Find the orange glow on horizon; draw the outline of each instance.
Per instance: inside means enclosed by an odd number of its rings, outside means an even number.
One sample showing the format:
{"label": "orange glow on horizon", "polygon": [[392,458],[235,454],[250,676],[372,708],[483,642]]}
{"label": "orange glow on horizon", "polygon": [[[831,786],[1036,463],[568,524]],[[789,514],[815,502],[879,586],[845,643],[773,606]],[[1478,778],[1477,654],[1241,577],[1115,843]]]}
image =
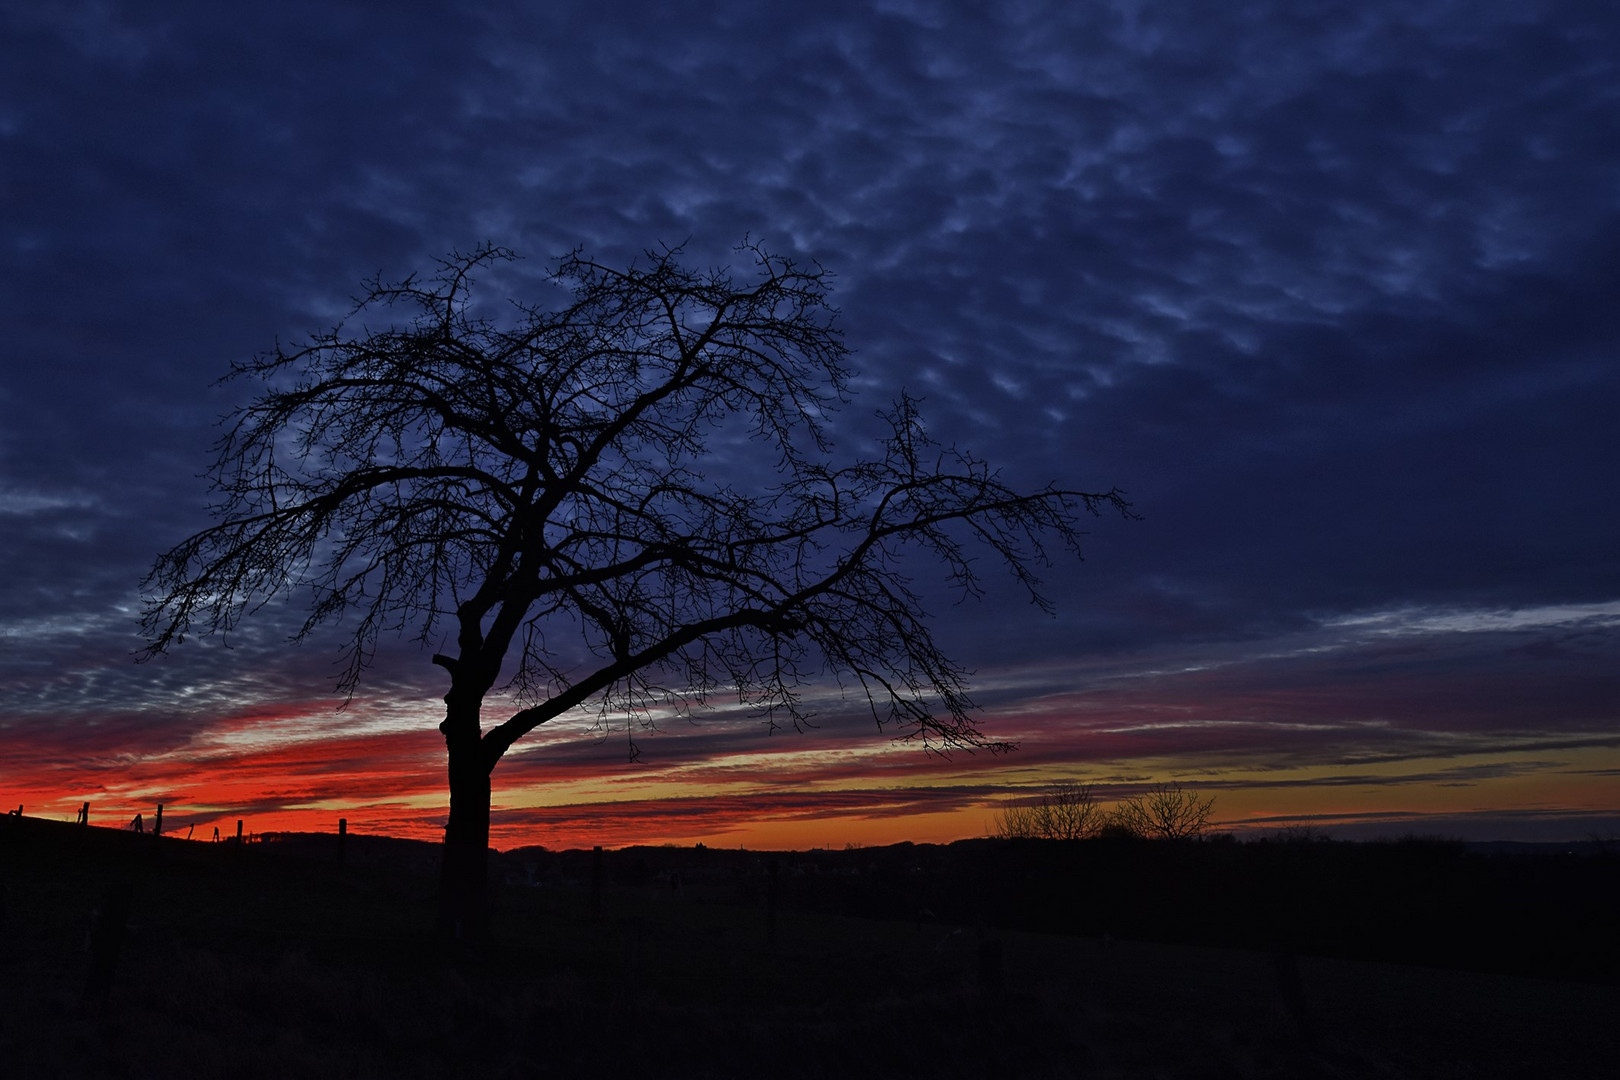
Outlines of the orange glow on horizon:
{"label": "orange glow on horizon", "polygon": [[[1455,822],[1492,814],[1531,820],[1620,817],[1620,749],[1599,745],[1555,750],[1482,748],[1452,755],[1301,764],[1261,746],[1213,747],[1204,731],[1197,747],[1168,754],[1159,731],[1130,735],[1122,718],[1092,714],[1068,726],[1055,716],[1012,757],[966,756],[942,759],[874,738],[868,729],[827,730],[771,742],[723,729],[668,733],[643,764],[628,765],[583,733],[562,733],[509,756],[496,771],[491,844],[500,849],[539,845],[554,849],[666,843],[777,849],[944,842],[988,835],[1004,798],[1032,794],[1059,778],[1095,784],[1099,800],[1107,804],[1155,781],[1174,780],[1216,796],[1216,829],[1252,834],[1303,821],[1328,829],[1342,823],[1412,822],[1391,830],[1423,832],[1423,819]],[[204,839],[234,835],[238,819],[246,832],[333,832],[343,817],[352,833],[439,841],[447,814],[442,740],[430,726],[405,731],[382,726],[321,736],[306,716],[259,713],[295,737],[239,736],[253,722],[231,719],[193,737],[189,744],[143,755],[126,746],[104,757],[63,755],[55,744],[14,742],[0,781],[1,809],[71,821],[88,801],[92,823],[124,828],[139,812],[149,828],[157,804],[164,804],[165,833]],[[1593,830],[1571,825],[1572,839]]]}

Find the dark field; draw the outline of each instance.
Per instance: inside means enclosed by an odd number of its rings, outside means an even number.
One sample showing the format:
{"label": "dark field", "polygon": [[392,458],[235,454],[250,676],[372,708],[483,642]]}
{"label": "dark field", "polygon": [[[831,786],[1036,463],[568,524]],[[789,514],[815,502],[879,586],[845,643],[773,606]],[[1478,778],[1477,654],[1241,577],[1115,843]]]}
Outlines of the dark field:
{"label": "dark field", "polygon": [[[1451,845],[964,845],[771,855],[699,849],[640,849],[606,854],[598,875],[590,853],[518,852],[499,860],[498,946],[476,951],[433,945],[431,847],[350,836],[341,866],[335,837],[303,837],[235,849],[11,818],[0,823],[0,1077],[687,1077],[1613,1077],[1619,1059],[1614,856],[1480,856]],[[127,886],[128,928],[108,977],[109,904]]]}

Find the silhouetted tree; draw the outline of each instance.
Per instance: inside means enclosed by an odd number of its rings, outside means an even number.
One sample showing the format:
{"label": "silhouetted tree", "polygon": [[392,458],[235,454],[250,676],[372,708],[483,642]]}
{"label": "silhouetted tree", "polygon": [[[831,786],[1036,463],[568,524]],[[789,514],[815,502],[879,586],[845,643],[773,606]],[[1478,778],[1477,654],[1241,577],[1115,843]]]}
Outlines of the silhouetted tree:
{"label": "silhouetted tree", "polygon": [[[346,634],[340,690],[351,696],[382,635],[409,634],[428,647],[449,678],[443,723],[451,794],[439,917],[444,932],[485,934],[491,772],[512,743],[541,724],[590,704],[604,717],[641,714],[657,701],[689,708],[724,688],[775,726],[808,718],[800,693],[807,678],[827,670],[863,697],[877,723],[933,748],[1005,748],[975,727],[962,669],[938,649],[904,570],[917,570],[909,551],[931,552],[964,595],[981,590],[974,550],[990,550],[1043,609],[1038,573],[1053,542],[1078,554],[1078,515],[1130,508],[1119,491],[1012,490],[978,457],[931,443],[913,400],[903,396],[883,415],[888,431],[874,457],[835,463],[825,421],[847,396],[846,350],[827,299],[828,275],[745,243],[753,275],[688,270],[671,249],[621,271],[573,254],[556,264],[552,279],[572,291],[557,307],[516,305],[499,321],[473,302],[473,276],[513,256],[494,246],[444,260],[431,279],[368,283],[354,314],[391,319],[388,329],[338,329],[234,365],[233,376],[263,385],[230,419],[211,470],[216,522],[158,558],[147,579],[146,657],[162,653],[193,632],[223,632],[276,597],[300,594],[308,605],[294,640],[341,616]],[[514,705],[484,726],[486,696],[505,689]]]}
{"label": "silhouetted tree", "polygon": [[1021,803],[1010,797],[997,812],[993,825],[993,835],[999,839],[1019,840],[1036,839],[1041,838],[1035,820],[1035,805],[1027,803]]}
{"label": "silhouetted tree", "polygon": [[1069,782],[1059,782],[1046,791],[1035,803],[1007,802],[999,812],[996,822],[996,835],[1003,838],[1070,839],[1085,839],[1095,836],[1107,821],[1107,814],[1102,806],[1095,801],[1092,786]]}
{"label": "silhouetted tree", "polygon": [[1174,783],[1155,785],[1147,791],[1119,803],[1113,811],[1112,824],[1135,835],[1151,838],[1170,839],[1188,839],[1202,834],[1209,826],[1215,801],[1213,796],[1201,797]]}

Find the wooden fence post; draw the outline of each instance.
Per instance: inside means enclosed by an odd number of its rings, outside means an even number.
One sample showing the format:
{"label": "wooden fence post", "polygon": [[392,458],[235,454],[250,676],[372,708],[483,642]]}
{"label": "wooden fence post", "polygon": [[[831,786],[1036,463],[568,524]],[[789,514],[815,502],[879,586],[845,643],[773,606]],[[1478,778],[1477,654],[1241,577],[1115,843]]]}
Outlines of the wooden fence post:
{"label": "wooden fence post", "polygon": [[163,816],[163,804],[157,804],[152,835],[156,837],[160,836],[162,832]]}
{"label": "wooden fence post", "polygon": [[340,818],[338,824],[338,853],[337,860],[340,865],[344,865],[346,861],[347,831],[347,823],[346,818]]}
{"label": "wooden fence post", "polygon": [[88,825],[89,810],[90,804],[87,800],[82,805],[79,811],[76,823],[80,825]]}

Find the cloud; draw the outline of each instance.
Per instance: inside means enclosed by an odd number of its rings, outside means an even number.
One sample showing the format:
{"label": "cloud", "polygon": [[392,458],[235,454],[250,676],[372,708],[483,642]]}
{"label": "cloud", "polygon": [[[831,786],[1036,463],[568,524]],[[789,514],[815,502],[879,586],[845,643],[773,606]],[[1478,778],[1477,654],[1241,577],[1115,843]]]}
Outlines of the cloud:
{"label": "cloud", "polygon": [[[1620,591],[1612,478],[1620,370],[1612,361],[1620,164],[1609,136],[1620,20],[1601,6],[1352,3],[1092,4],[1055,8],[824,5],[812,13],[726,2],[697,20],[659,5],[497,4],[453,11],[336,12],[302,1],[237,12],[177,1],[130,8],[71,2],[0,13],[0,304],[9,332],[0,349],[0,633],[6,740],[48,737],[163,753],[228,718],[329,703],[331,640],[285,650],[286,613],[267,612],[228,649],[188,645],[162,665],[130,665],[139,583],[153,556],[209,520],[201,470],[242,385],[214,383],[232,360],[333,325],[364,278],[424,271],[443,253],[493,239],[530,257],[490,285],[530,296],[546,259],[581,245],[614,264],[661,242],[686,242],[694,262],[724,263],[744,233],[834,270],[860,394],[832,425],[845,454],[869,445],[872,412],[903,387],[923,395],[933,433],[983,452],[1017,483],[1129,489],[1145,521],[1096,523],[1084,563],[1049,569],[1061,616],[1042,619],[1012,592],[961,608],[926,567],[918,579],[950,652],[980,670],[987,725],[1031,725],[1022,757],[1053,766],[1170,752],[1324,764],[1575,742],[1598,745],[1615,718],[1613,606]],[[418,650],[385,648],[363,700],[402,718],[443,692]],[[701,739],[647,741],[675,769],[744,751],[757,729],[721,724]],[[558,767],[582,777],[619,748],[545,737]],[[869,732],[832,705],[817,746],[836,756]]]}

